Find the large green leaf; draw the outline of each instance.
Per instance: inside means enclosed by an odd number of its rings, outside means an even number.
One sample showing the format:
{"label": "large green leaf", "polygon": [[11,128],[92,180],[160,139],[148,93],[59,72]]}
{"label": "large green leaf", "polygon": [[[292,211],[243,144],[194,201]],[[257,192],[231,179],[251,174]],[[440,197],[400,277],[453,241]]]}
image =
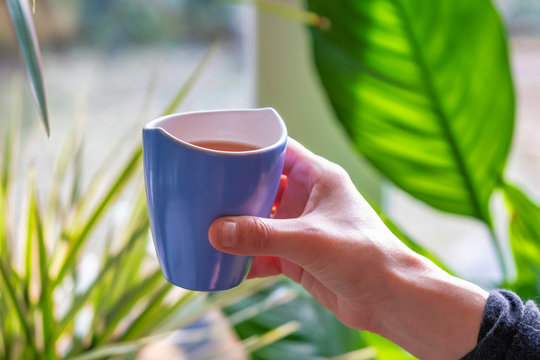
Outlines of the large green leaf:
{"label": "large green leaf", "polygon": [[506,285],[516,291],[524,298],[536,298],[540,292],[540,206],[531,201],[521,190],[514,186],[505,183],[504,189],[504,193],[510,213],[510,229],[509,233],[511,246],[517,272],[517,277],[514,283]]}
{"label": "large green leaf", "polygon": [[312,28],[314,56],[318,72],[337,116],[358,150],[389,179],[408,193],[440,210],[474,217],[490,224],[488,204],[492,192],[500,182],[512,137],[514,117],[514,95],[504,30],[499,17],[490,0],[344,0],[338,1],[308,0],[309,9],[330,20],[331,25],[328,30]]}
{"label": "large green leaf", "polygon": [[31,92],[38,108],[38,112],[44,125],[47,135],[49,135],[49,124],[47,106],[42,73],[41,56],[38,42],[32,18],[30,7],[27,0],[6,0],[9,18],[16,36],[19,48],[21,61],[23,62]]}

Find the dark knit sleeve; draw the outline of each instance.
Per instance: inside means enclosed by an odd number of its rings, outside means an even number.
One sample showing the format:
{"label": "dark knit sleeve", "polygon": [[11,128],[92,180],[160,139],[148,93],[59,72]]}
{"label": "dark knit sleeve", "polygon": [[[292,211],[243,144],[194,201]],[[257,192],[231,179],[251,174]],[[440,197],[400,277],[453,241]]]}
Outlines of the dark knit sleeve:
{"label": "dark knit sleeve", "polygon": [[500,359],[523,360],[540,360],[540,313],[536,304],[532,301],[523,304],[520,298],[511,291],[503,290],[494,290],[489,295],[485,309],[479,333],[477,346],[462,360],[496,360]]}

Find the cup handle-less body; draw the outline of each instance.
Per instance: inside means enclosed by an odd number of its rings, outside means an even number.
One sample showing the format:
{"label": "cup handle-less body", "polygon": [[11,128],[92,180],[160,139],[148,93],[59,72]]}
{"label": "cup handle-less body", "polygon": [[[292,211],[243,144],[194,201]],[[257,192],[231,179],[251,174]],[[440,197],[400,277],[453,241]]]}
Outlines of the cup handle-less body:
{"label": "cup handle-less body", "polygon": [[215,218],[223,216],[249,215],[263,217],[269,217],[279,183],[283,165],[286,143],[286,139],[267,151],[246,152],[240,155],[232,155],[221,152],[202,151],[192,146],[187,146],[159,128],[144,128],[143,133],[144,165],[147,200],[154,242],[158,258],[164,275],[168,281],[183,288],[202,291],[214,291],[228,289],[238,285],[244,279],[251,264],[252,258],[227,254],[215,250],[208,241],[208,228]]}

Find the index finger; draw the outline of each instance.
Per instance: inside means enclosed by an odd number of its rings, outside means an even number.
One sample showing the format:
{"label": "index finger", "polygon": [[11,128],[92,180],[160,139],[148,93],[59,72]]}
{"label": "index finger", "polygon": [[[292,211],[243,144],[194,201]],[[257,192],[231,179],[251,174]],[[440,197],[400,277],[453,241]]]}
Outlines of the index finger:
{"label": "index finger", "polygon": [[289,175],[292,170],[296,164],[301,162],[308,163],[315,163],[315,155],[309,150],[302,145],[297,141],[290,137],[288,137],[283,170],[283,175]]}

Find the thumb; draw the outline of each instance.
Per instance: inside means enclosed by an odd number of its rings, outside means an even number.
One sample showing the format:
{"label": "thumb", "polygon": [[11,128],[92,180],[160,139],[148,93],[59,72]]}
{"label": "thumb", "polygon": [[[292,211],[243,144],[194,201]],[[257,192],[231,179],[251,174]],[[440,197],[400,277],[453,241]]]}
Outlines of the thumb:
{"label": "thumb", "polygon": [[[212,246],[218,250],[225,252],[239,255],[266,256],[275,256],[284,257],[296,263],[301,264],[307,261],[306,252],[306,244],[307,238],[302,221],[297,218],[293,219],[272,219],[247,216],[218,218],[209,227],[209,239]],[[309,238],[309,248],[311,253],[316,252],[319,242]]]}

